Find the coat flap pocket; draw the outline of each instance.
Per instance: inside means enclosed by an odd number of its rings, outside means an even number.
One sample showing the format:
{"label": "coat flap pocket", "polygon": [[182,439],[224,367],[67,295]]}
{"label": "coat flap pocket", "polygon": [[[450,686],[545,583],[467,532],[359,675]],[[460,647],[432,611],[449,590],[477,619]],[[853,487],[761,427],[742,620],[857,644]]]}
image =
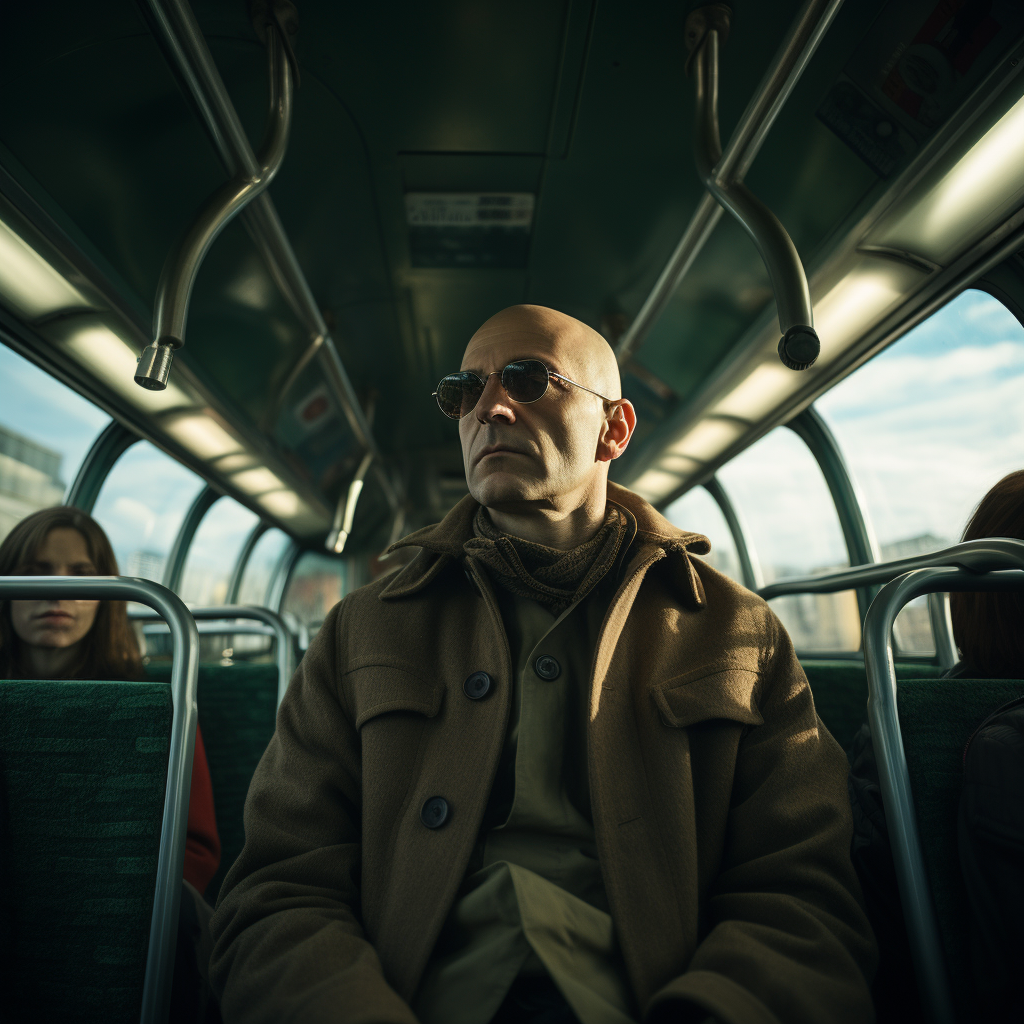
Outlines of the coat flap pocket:
{"label": "coat flap pocket", "polygon": [[755,697],[759,674],[751,669],[726,666],[675,677],[653,689],[652,695],[665,723],[673,727],[685,727],[713,719],[727,719],[751,726],[761,725],[764,721],[757,708]]}
{"label": "coat flap pocket", "polygon": [[374,717],[396,711],[414,712],[427,717],[434,717],[439,711],[444,689],[427,681],[409,669],[398,665],[372,664],[353,669],[345,674],[343,684],[348,694],[357,729]]}

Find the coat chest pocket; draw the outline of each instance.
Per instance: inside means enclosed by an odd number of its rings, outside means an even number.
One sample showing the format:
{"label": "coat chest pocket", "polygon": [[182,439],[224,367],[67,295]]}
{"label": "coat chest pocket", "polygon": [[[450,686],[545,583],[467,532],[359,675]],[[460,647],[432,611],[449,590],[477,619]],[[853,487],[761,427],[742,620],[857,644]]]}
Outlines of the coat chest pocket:
{"label": "coat chest pocket", "polygon": [[439,713],[443,697],[443,688],[433,684],[403,665],[372,664],[345,673],[343,681],[355,719],[354,723],[357,731],[372,719],[395,712],[412,713],[425,718],[433,718]]}
{"label": "coat chest pocket", "polygon": [[676,728],[684,728],[703,722],[725,719],[749,726],[759,726],[764,723],[756,703],[759,673],[749,669],[730,666],[700,668],[668,680],[652,688],[652,698],[665,725]]}

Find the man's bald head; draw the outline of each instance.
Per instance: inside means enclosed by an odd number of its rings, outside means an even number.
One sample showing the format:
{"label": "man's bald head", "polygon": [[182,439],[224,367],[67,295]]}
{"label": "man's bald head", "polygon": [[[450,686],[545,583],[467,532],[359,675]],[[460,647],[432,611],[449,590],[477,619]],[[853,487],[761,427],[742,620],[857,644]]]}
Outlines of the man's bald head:
{"label": "man's bald head", "polygon": [[621,398],[621,386],[618,365],[613,351],[602,335],[584,323],[559,311],[543,306],[523,304],[506,308],[490,318],[477,330],[468,343],[462,366],[466,369],[473,369],[487,351],[499,346],[505,351],[519,339],[530,346],[531,354],[543,360],[546,352],[552,361],[550,367],[611,400]]}
{"label": "man's bald head", "polygon": [[[598,509],[603,516],[609,462],[624,451],[636,420],[631,404],[622,399],[617,363],[609,345],[600,334],[574,318],[543,306],[517,305],[492,316],[470,339],[461,366],[485,382],[475,406],[460,419],[459,427],[469,488],[474,497],[494,514],[575,515],[580,508]],[[510,363],[532,359],[579,386],[552,376],[542,397],[532,402],[515,402],[500,383],[502,369]]]}

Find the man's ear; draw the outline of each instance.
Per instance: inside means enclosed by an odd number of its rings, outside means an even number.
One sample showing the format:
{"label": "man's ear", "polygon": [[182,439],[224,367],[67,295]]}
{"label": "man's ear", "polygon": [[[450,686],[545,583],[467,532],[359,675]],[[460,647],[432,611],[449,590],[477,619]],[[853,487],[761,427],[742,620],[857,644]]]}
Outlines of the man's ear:
{"label": "man's ear", "polygon": [[636,424],[636,414],[631,402],[625,399],[620,399],[609,403],[609,407],[597,448],[597,460],[606,462],[617,458],[625,451]]}

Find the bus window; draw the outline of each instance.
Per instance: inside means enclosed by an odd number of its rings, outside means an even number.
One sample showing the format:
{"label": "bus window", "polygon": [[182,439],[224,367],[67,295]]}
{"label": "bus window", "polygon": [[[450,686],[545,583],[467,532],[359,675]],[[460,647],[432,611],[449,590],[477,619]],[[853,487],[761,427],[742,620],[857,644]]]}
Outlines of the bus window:
{"label": "bus window", "polygon": [[184,565],[180,593],[181,598],[193,607],[203,607],[224,604],[232,572],[246,539],[259,521],[259,517],[232,498],[224,496],[218,499],[210,508],[202,519],[190,544]]}
{"label": "bus window", "polygon": [[269,587],[279,563],[290,543],[288,535],[278,528],[271,528],[262,534],[254,547],[244,568],[238,595],[238,603],[262,606],[266,605]]}
{"label": "bus window", "polygon": [[61,504],[67,487],[73,480],[93,441],[110,421],[110,417],[85,399],[4,345],[0,345],[0,541],[25,517],[41,508]]}
{"label": "bus window", "polygon": [[[849,565],[849,558],[835,506],[817,462],[803,441],[788,428],[778,427],[724,466],[717,477],[744,519],[752,561],[759,562],[765,584],[785,576],[812,575],[833,571]],[[860,618],[855,591],[824,595],[795,595],[776,599],[772,605],[789,632],[797,649],[802,652],[856,651],[860,645]]]}
{"label": "bus window", "polygon": [[[1024,468],[1024,327],[1000,302],[987,293],[972,289],[962,294],[820,398],[815,406],[830,426],[861,489],[868,514],[874,526],[883,560],[933,551],[957,542],[974,507],[992,485],[1011,470]],[[896,624],[902,653],[930,653],[935,650],[926,606],[920,599],[906,609]]]}
{"label": "bus window", "polygon": [[299,627],[300,633],[315,634],[328,612],[344,595],[346,589],[347,567],[344,559],[308,550],[300,556],[291,572],[281,606],[281,613],[291,625]]}
{"label": "bus window", "polygon": [[118,459],[105,481],[97,499],[93,514],[109,536],[122,574],[162,582],[166,561],[185,515],[204,484],[201,478],[146,441],[138,441]]}
{"label": "bus window", "polygon": [[682,529],[705,534],[711,542],[711,551],[705,558],[712,566],[739,582],[743,583],[735,541],[722,512],[714,499],[703,486],[693,488],[670,505],[664,512],[667,519],[674,525]]}

